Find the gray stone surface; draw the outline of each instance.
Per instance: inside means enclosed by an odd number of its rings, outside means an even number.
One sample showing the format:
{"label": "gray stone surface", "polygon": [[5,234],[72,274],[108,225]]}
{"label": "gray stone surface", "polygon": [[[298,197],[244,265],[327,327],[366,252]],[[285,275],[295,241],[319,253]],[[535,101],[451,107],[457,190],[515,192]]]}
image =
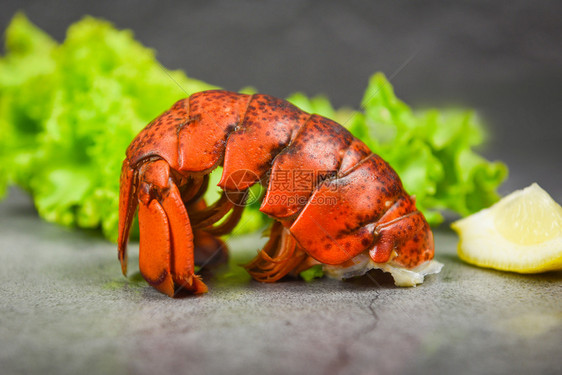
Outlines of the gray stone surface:
{"label": "gray stone surface", "polygon": [[437,259],[446,265],[441,274],[428,277],[425,283],[415,288],[396,288],[383,273],[345,282],[322,279],[313,282],[289,281],[272,284],[261,284],[250,280],[243,270],[235,265],[252,255],[263,240],[257,237],[235,238],[229,241],[234,254],[233,264],[205,277],[211,290],[205,296],[171,299],[150,288],[134,271],[138,255],[133,245],[131,260],[132,275],[127,279],[121,276],[114,246],[93,233],[65,229],[39,220],[28,197],[13,189],[8,198],[0,204],[0,373],[5,374],[106,374],[110,373],[265,374],[399,374],[422,373],[489,374],[560,373],[562,366],[560,351],[562,343],[562,272],[526,276],[477,268],[463,263],[455,256],[456,236],[448,231],[437,231]]}

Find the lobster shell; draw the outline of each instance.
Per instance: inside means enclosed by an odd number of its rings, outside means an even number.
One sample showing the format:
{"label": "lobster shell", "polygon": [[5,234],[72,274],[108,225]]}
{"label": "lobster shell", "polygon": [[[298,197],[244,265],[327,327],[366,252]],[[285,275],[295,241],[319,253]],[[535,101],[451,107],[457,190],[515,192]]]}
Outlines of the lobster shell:
{"label": "lobster shell", "polygon": [[[181,289],[196,293],[206,292],[206,286],[194,272],[195,259],[205,264],[216,253],[226,254],[225,244],[216,237],[232,230],[240,218],[248,189],[256,182],[268,186],[259,211],[275,219],[268,244],[246,268],[256,280],[270,282],[301,271],[315,264],[346,265],[361,253],[368,253],[374,263],[390,263],[410,270],[434,257],[433,235],[424,217],[416,208],[414,198],[407,194],[396,172],[380,157],[338,123],[319,115],[307,113],[286,101],[264,94],[247,95],[219,90],[199,92],[179,101],[143,129],[128,147],[122,169],[119,217],[119,258],[126,274],[126,244],[135,209],[139,206],[141,272],[151,285],[171,296]],[[218,186],[224,191],[220,200],[209,207],[201,198],[207,186],[208,174],[218,166],[224,167]],[[230,212],[223,224],[216,223]]]}

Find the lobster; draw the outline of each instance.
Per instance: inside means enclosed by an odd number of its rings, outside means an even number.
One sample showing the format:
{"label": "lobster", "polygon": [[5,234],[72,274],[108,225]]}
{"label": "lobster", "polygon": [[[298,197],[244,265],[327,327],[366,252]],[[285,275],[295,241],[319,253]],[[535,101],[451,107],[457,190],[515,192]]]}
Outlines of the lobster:
{"label": "lobster", "polygon": [[[157,290],[173,297],[180,290],[195,294],[207,292],[207,287],[195,270],[195,264],[204,264],[219,255],[226,256],[226,245],[219,237],[232,231],[239,221],[251,186],[257,183],[267,187],[259,210],[274,219],[267,243],[246,268],[254,280],[273,283],[287,275],[295,275],[317,264],[344,268],[353,266],[361,257],[375,264],[390,264],[406,270],[413,269],[431,260],[434,254],[433,235],[423,214],[416,209],[414,197],[407,194],[398,175],[390,165],[342,126],[330,119],[303,111],[286,101],[264,94],[249,95],[210,89],[178,101],[168,110],[148,124],[136,137],[127,149],[120,180],[118,255],[123,274],[127,274],[127,244],[131,226],[138,206],[139,231],[139,268],[144,279]],[[220,165],[223,169],[219,185],[223,195],[213,204],[208,206],[202,197],[208,188],[209,174]]]}

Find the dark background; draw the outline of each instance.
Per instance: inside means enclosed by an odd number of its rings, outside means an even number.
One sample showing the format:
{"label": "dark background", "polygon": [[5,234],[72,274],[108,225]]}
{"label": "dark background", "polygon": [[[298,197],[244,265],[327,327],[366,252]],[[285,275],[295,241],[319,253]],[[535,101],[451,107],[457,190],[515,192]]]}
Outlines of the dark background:
{"label": "dark background", "polygon": [[157,51],[159,60],[168,68],[184,70],[190,76],[233,90],[252,85],[262,92],[282,97],[299,90],[310,95],[324,93],[337,105],[357,107],[369,77],[374,71],[383,71],[391,80],[399,97],[416,108],[432,106],[463,106],[476,108],[484,120],[489,132],[488,142],[479,150],[488,158],[506,161],[510,169],[510,176],[499,192],[507,193],[536,181],[562,203],[561,151],[562,135],[562,1],[511,1],[507,2],[473,1],[440,2],[436,1],[395,2],[388,1],[262,1],[151,2],[129,1],[74,1],[66,3],[47,1],[2,1],[0,16],[0,28],[4,30],[15,12],[22,9],[32,21],[60,41],[64,39],[66,28],[86,14],[111,20],[117,28],[131,28],[141,42]]}

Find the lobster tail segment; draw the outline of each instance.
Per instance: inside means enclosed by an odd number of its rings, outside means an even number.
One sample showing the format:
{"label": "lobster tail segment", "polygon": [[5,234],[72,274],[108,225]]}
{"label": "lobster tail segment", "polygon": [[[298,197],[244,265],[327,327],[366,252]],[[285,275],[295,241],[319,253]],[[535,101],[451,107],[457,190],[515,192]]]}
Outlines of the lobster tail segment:
{"label": "lobster tail segment", "polygon": [[180,127],[177,134],[178,140],[178,157],[179,169],[186,172],[208,173],[220,163],[224,156],[227,138],[236,128],[243,117],[251,97],[243,94],[231,93],[218,90],[212,90],[193,94],[189,99],[189,118],[184,126]]}
{"label": "lobster tail segment", "polygon": [[118,258],[121,264],[123,274],[126,275],[127,271],[127,246],[130,230],[136,209],[138,205],[137,193],[138,183],[136,176],[135,169],[130,167],[128,159],[125,159],[122,166],[122,170],[120,180],[119,220],[118,243]]}
{"label": "lobster tail segment", "polygon": [[373,222],[381,217],[387,200],[394,200],[398,192],[389,189],[383,174],[373,173],[385,162],[373,154],[355,167],[350,173],[339,178],[325,181],[313,194],[291,227],[290,231],[311,256],[320,262],[326,264],[340,264],[354,257],[374,244],[375,235]]}
{"label": "lobster tail segment", "polygon": [[244,190],[264,177],[271,167],[272,162],[279,153],[288,146],[293,136],[307,119],[311,116],[288,102],[267,95],[257,94],[252,96],[237,130],[230,134],[225,150],[223,175],[218,185],[225,190]]}

